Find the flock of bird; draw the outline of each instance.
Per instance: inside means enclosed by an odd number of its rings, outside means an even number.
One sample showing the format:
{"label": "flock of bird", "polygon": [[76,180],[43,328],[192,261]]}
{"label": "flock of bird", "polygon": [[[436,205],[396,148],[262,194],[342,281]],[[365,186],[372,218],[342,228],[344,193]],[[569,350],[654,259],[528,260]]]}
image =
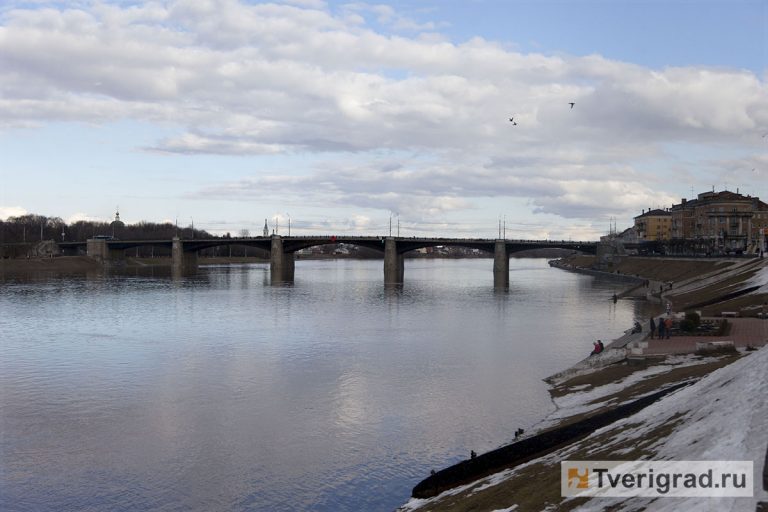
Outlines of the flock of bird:
{"label": "flock of bird", "polygon": [[[509,120],[509,122],[511,122],[513,126],[517,126],[517,122],[515,120],[514,122],[514,117],[510,117]],[[575,102],[569,102],[568,104],[570,105],[570,109],[573,109]]]}

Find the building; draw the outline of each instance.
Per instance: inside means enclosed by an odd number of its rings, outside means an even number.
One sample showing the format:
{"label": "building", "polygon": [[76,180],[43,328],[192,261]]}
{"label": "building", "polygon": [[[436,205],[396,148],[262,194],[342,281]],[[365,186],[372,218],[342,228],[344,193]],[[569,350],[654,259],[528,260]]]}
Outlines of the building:
{"label": "building", "polygon": [[760,231],[768,226],[768,205],[757,198],[735,192],[727,191],[712,192],[699,193],[697,198],[692,200],[682,199],[680,204],[674,205],[669,211],[671,215],[671,240],[688,251],[699,253],[728,253],[759,252]]}
{"label": "building", "polygon": [[117,238],[121,233],[125,225],[120,219],[119,208],[117,210],[116,208],[115,219],[110,223],[111,235],[112,238]]}
{"label": "building", "polygon": [[669,210],[656,209],[652,210],[650,209],[646,212],[644,209],[642,214],[634,218],[634,227],[638,242],[669,240],[672,234],[672,215]]}
{"label": "building", "polygon": [[765,240],[768,238],[768,204],[756,198],[754,198],[756,205],[755,209],[753,210],[754,214],[752,221],[752,239],[756,242],[758,249],[764,252],[768,252],[768,241]]}

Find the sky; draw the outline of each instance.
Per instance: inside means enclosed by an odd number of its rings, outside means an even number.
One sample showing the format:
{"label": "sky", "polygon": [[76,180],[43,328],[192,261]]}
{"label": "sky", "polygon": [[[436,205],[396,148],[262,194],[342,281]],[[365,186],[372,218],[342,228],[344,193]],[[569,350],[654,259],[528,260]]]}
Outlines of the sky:
{"label": "sky", "polygon": [[398,234],[405,236],[498,237],[500,221],[506,238],[596,240],[614,225],[621,231],[645,208],[665,208],[707,190],[732,190],[768,199],[768,2],[764,0],[537,0],[406,0],[383,3],[311,0],[260,1],[244,0],[90,1],[0,1],[0,218],[31,213],[77,220],[111,220],[118,209],[124,222],[176,222],[218,234],[261,233],[265,220],[281,234],[304,235],[345,234],[376,235]]}

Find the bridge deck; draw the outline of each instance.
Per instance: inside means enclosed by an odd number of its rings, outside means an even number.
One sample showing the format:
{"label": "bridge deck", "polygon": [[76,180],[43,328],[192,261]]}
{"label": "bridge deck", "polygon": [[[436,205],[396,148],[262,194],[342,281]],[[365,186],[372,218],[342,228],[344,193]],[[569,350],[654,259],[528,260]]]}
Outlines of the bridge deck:
{"label": "bridge deck", "polygon": [[[335,244],[351,244],[383,250],[384,242],[387,237],[379,236],[341,236],[327,235],[325,236],[301,236],[281,237],[285,252],[291,252],[316,245]],[[468,238],[419,237],[391,237],[398,246],[398,252],[406,252],[420,248],[434,246],[461,246],[493,252],[497,239]],[[570,249],[594,253],[597,243],[581,241],[526,240],[508,239],[504,241],[509,253],[527,249],[550,248],[559,248]],[[186,250],[199,250],[210,247],[232,245],[246,245],[269,249],[272,241],[271,237],[189,239],[180,240]],[[155,246],[172,247],[173,240],[162,239],[146,240],[114,240],[104,240],[108,247],[115,250],[132,248],[140,246]],[[63,242],[57,244],[62,248],[78,248],[87,246],[87,241]]]}

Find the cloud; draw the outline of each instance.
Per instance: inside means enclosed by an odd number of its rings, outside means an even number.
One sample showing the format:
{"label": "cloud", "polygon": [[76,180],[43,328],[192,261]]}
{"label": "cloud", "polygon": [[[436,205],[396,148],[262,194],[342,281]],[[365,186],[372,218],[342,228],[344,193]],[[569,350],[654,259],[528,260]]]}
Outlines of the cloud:
{"label": "cloud", "polygon": [[113,219],[108,219],[106,218],[93,216],[82,212],[76,212],[66,218],[65,221],[68,225],[81,221],[96,222],[109,222]]}
{"label": "cloud", "polygon": [[[388,5],[352,3],[336,8],[315,0],[252,4],[235,0],[180,1],[115,4],[80,2],[71,7],[5,8],[0,15],[0,129],[28,128],[58,121],[105,123],[129,118],[162,125],[166,134],[143,150],[186,155],[340,155],[331,168],[311,162],[299,177],[285,178],[256,170],[251,178],[208,185],[198,194],[236,200],[264,192],[302,196],[305,200],[405,212],[425,218],[475,208],[484,198],[527,198],[531,211],[575,219],[601,218],[656,204],[669,205],[674,198],[658,191],[669,181],[669,173],[689,174],[712,159],[694,156],[705,148],[721,147],[734,159],[754,160],[768,126],[768,92],[764,79],[744,70],[691,67],[653,69],[595,56],[555,56],[511,50],[508,46],[479,37],[456,43],[439,34],[440,20],[418,21]],[[685,166],[669,152],[669,144],[684,144],[693,148]]]}
{"label": "cloud", "polygon": [[11,217],[19,217],[25,215],[29,213],[26,209],[18,206],[0,206],[0,220],[5,220]]}
{"label": "cloud", "polygon": [[[190,196],[199,199],[222,199],[251,201],[266,197],[283,200],[299,200],[308,204],[322,204],[372,209],[401,213],[414,221],[425,222],[443,218],[452,213],[472,209],[484,198],[529,198],[530,208],[534,213],[553,214],[566,219],[606,219],[622,214],[630,218],[643,208],[671,206],[678,198],[659,192],[630,170],[604,165],[595,165],[583,170],[568,161],[550,157],[541,163],[532,158],[476,166],[462,163],[459,158],[451,164],[423,162],[413,159],[386,158],[367,166],[341,161],[331,161],[302,176],[287,176],[265,173],[259,177],[220,183],[205,188]],[[533,175],[538,167],[547,168],[537,176]]]}
{"label": "cloud", "polygon": [[435,30],[438,24],[431,22],[419,23],[412,18],[404,15],[396,11],[392,6],[383,4],[350,3],[343,5],[343,9],[349,13],[357,14],[364,20],[364,15],[369,13],[373,15],[378,23],[391,28],[396,31],[411,32],[422,32]]}

